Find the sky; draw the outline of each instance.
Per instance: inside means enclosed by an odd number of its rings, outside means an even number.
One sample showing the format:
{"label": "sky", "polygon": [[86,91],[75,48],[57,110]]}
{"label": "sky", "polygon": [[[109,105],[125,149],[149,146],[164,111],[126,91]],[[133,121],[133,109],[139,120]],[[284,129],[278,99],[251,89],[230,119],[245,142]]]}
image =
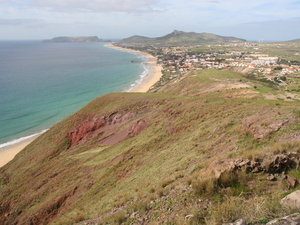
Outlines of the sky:
{"label": "sky", "polygon": [[84,36],[95,35],[105,39],[115,39],[124,38],[134,35],[141,35],[153,37],[162,36],[175,30],[199,32],[208,32],[228,36],[235,36],[249,40],[272,41],[278,41],[296,39],[300,38],[300,0],[0,0],[0,40],[22,40],[45,39],[60,36]]}

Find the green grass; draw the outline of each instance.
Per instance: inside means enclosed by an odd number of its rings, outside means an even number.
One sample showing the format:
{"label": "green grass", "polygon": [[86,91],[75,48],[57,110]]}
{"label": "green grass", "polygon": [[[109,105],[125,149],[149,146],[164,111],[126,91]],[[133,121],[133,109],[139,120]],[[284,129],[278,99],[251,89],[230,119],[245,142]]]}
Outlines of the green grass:
{"label": "green grass", "polygon": [[[250,177],[242,175],[224,177],[220,180],[215,180],[205,172],[211,162],[235,157],[246,158],[250,155],[255,156],[274,152],[280,149],[297,150],[297,144],[287,145],[285,140],[294,136],[300,119],[298,114],[299,102],[274,101],[256,98],[227,97],[234,91],[221,89],[215,92],[213,88],[225,82],[247,82],[251,86],[258,82],[250,80],[237,73],[210,70],[197,73],[190,73],[180,82],[167,85],[158,93],[119,93],[107,95],[97,99],[75,114],[52,128],[29,146],[16,157],[13,162],[0,171],[1,177],[8,176],[9,183],[0,185],[0,203],[11,202],[14,210],[19,210],[20,216],[10,216],[11,223],[20,218],[25,223],[34,219],[52,224],[71,224],[82,220],[98,218],[110,224],[117,224],[122,222],[126,224],[137,223],[137,218],[147,218],[158,223],[185,221],[185,216],[195,211],[195,221],[228,222],[237,217],[245,217],[249,222],[269,219],[281,215],[278,209],[273,209],[269,203],[274,196],[269,192],[283,194],[284,190],[270,182],[263,175]],[[132,126],[138,119],[144,119],[150,124],[142,133],[135,137],[129,137],[117,144],[104,146],[98,143],[103,137],[101,133],[91,137],[79,145],[69,149],[68,133],[90,118],[108,115],[114,112],[125,114],[132,111],[136,114],[135,118],[115,127],[113,132],[105,135],[110,135]],[[244,128],[243,123],[249,117],[257,114],[268,115],[274,119],[270,122],[264,115],[253,124],[279,122],[288,117],[291,122],[278,131],[259,141],[254,138],[254,134]],[[251,216],[233,206],[239,205],[245,208],[249,203],[254,207],[267,207],[260,213],[253,211]],[[59,209],[55,215],[47,213],[50,205]],[[223,209],[227,213],[221,218],[216,217]],[[58,199],[65,195],[65,202],[60,205]],[[128,218],[127,214],[138,213],[136,217]],[[203,200],[203,209],[199,209],[199,200]],[[244,90],[236,89],[237,93]],[[264,83],[259,83],[264,88]],[[253,182],[253,186],[248,182]]]}
{"label": "green grass", "polygon": [[289,171],[289,174],[293,176],[298,180],[300,180],[300,171],[295,169],[296,170],[293,170]]}

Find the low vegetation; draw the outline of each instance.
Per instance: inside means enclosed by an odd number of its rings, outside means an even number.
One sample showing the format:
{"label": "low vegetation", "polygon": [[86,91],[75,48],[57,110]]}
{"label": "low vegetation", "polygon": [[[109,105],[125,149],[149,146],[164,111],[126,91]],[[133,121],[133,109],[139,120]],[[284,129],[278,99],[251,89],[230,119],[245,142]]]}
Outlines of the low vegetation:
{"label": "low vegetation", "polygon": [[[279,200],[289,192],[283,174],[271,174],[262,171],[252,172],[243,169],[222,171],[224,163],[237,159],[257,161],[284,152],[299,152],[300,123],[299,108],[299,101],[273,100],[264,98],[265,94],[279,91],[266,86],[264,82],[249,79],[241,74],[228,71],[209,70],[205,71],[192,72],[177,80],[170,83],[154,93],[123,93],[106,95],[93,101],[77,113],[53,127],[31,144],[12,161],[0,170],[0,224],[151,224],[221,224],[241,218],[252,224],[263,224],[274,218],[292,212],[281,207]],[[296,167],[286,172],[298,179],[300,172]]]}

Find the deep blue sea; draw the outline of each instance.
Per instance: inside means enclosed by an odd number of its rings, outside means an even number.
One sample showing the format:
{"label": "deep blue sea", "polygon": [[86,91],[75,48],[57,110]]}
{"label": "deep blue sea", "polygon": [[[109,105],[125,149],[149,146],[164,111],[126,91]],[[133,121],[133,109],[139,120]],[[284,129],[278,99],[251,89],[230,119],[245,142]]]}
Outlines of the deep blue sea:
{"label": "deep blue sea", "polygon": [[46,43],[39,41],[0,41],[0,148],[16,143],[40,132],[50,127],[78,110],[93,99],[104,94],[114,92],[125,91],[141,80],[146,74],[147,69],[143,63],[146,59],[141,55],[114,49],[105,46],[105,43]]}

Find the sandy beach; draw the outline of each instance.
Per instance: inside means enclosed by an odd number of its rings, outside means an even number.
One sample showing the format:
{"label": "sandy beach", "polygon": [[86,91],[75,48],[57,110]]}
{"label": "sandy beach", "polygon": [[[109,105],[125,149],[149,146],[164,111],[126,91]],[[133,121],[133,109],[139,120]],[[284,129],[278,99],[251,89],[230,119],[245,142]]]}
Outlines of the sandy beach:
{"label": "sandy beach", "polygon": [[161,69],[162,71],[162,66],[158,64],[157,63],[157,58],[148,53],[136,50],[129,49],[116,46],[110,43],[105,46],[109,47],[125,51],[127,51],[140,54],[143,55],[148,58],[148,61],[146,63],[150,68],[149,74],[142,80],[142,82],[132,89],[131,92],[147,92],[155,83],[159,81],[162,75]]}
{"label": "sandy beach", "polygon": [[0,167],[4,166],[6,164],[14,158],[15,156],[16,155],[28,145],[37,138],[37,136],[32,138],[31,138],[17,144],[10,146],[9,147],[0,149]]}
{"label": "sandy beach", "polygon": [[[155,83],[159,81],[162,75],[161,71],[162,67],[161,66],[157,64],[157,59],[153,56],[147,53],[124,48],[117,47],[111,44],[107,44],[107,46],[112,48],[129,51],[141,54],[148,58],[147,64],[148,64],[150,68],[149,73],[143,80],[142,82],[131,90],[131,92],[147,92]],[[39,136],[35,136],[35,137],[28,139],[24,141],[8,147],[0,149],[0,167],[4,166],[6,164],[10,161],[21,151],[28,145],[38,137]]]}

